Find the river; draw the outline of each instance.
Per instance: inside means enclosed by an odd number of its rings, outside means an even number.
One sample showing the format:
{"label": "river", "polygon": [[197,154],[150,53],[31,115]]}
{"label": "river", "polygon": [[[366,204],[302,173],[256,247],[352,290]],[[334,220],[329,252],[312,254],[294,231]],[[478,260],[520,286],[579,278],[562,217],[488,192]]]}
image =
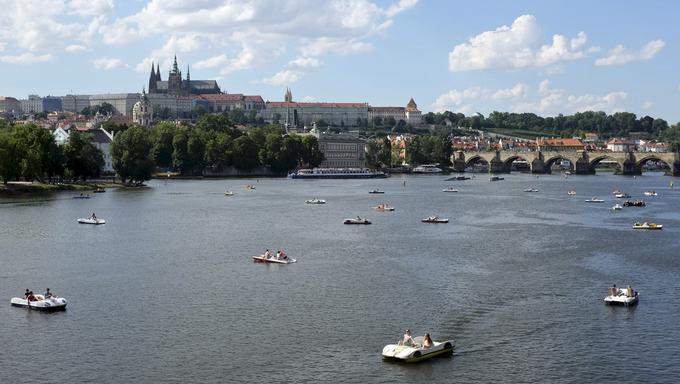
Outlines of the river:
{"label": "river", "polygon": [[[513,174],[496,183],[478,174],[474,180],[446,182],[446,175],[396,176],[380,180],[289,180],[283,179],[153,180],[145,190],[109,190],[88,200],[73,199],[74,192],[0,198],[0,335],[0,381],[4,383],[214,383],[237,382],[268,383],[329,382],[368,383],[497,382],[538,383],[673,383],[680,377],[680,326],[680,189],[669,189],[669,178],[656,172],[634,178],[608,174],[572,177]],[[429,331],[435,340],[455,339],[455,355],[409,366],[382,361],[381,347],[398,340],[406,327],[419,336]],[[20,296],[27,287],[40,293],[47,287],[70,300],[66,312],[44,313],[9,306],[10,297]],[[638,307],[606,307],[602,300],[611,284],[634,286],[641,293]],[[250,258],[266,249],[283,249],[299,262],[291,265],[254,264]],[[611,211],[616,187],[648,202],[647,207]],[[664,231],[633,231],[630,225],[637,220],[650,220],[664,225]],[[108,222],[101,226],[78,225],[75,220],[94,212]],[[342,219],[359,215],[374,221],[368,226],[343,226]],[[433,214],[452,219],[450,224],[422,224],[419,219]],[[370,207],[385,202],[397,207],[394,212],[377,212]],[[328,201],[325,205],[305,205],[304,200],[316,197]],[[605,199],[605,204],[585,204],[584,199],[596,196]],[[373,187],[385,190],[384,196],[367,194]],[[641,196],[648,188],[658,191],[658,197]],[[447,186],[456,186],[460,193],[442,193]],[[523,193],[528,186],[539,189],[539,193]],[[234,190],[234,197],[223,196],[226,189]],[[569,189],[578,191],[575,197],[566,196]],[[250,182],[256,190],[243,188]]]}

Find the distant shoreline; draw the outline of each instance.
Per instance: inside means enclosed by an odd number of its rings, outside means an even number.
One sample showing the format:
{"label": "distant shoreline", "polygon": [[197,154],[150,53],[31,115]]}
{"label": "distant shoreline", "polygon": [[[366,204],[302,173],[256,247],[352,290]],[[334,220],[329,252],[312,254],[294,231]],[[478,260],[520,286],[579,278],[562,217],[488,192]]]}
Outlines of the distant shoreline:
{"label": "distant shoreline", "polygon": [[35,182],[9,182],[6,184],[0,184],[0,195],[16,195],[36,193],[46,193],[62,191],[77,191],[81,192],[88,191],[92,192],[96,188],[118,188],[123,186],[120,184],[108,182],[88,183],[81,184],[75,183],[55,183],[55,184]]}

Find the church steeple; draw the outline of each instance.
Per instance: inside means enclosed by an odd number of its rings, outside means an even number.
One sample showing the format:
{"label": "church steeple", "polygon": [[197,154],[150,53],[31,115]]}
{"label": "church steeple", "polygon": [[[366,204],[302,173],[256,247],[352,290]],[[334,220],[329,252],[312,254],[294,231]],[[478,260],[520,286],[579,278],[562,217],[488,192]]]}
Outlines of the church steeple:
{"label": "church steeple", "polygon": [[176,55],[175,55],[172,69],[172,73],[175,74],[179,73],[179,71],[177,61]]}
{"label": "church steeple", "polygon": [[156,84],[157,76],[155,72],[154,65],[153,61],[152,63],[151,67],[151,71],[149,79],[148,87],[150,91],[151,93],[151,91],[156,89]]}
{"label": "church steeple", "polygon": [[188,64],[187,67],[187,81],[190,81],[190,69]]}
{"label": "church steeple", "polygon": [[158,81],[162,81],[161,76],[160,67],[158,62],[156,65],[156,80]]}
{"label": "church steeple", "polygon": [[284,101],[287,102],[291,102],[293,101],[292,97],[292,93],[290,89],[287,86],[286,92],[284,97]]}

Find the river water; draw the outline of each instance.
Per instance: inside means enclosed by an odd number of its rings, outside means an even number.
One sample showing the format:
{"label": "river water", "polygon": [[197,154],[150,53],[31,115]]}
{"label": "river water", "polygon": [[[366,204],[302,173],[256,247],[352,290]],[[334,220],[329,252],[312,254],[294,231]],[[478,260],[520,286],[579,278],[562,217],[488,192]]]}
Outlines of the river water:
{"label": "river water", "polygon": [[[474,180],[446,182],[444,176],[395,176],[381,180],[336,180],[314,181],[276,179],[179,181],[153,180],[145,190],[109,190],[88,200],[72,199],[73,193],[0,199],[0,300],[0,383],[220,383],[227,382],[286,383],[311,382],[388,383],[442,382],[603,383],[677,382],[680,375],[680,256],[680,189],[668,189],[670,178],[653,172],[635,178],[611,175],[561,177],[514,174],[497,183],[478,175]],[[406,327],[419,336],[429,331],[435,340],[455,339],[455,355],[408,366],[382,361],[381,347],[398,340]],[[47,287],[70,300],[66,312],[44,313],[9,306],[9,300],[27,288],[41,292]],[[641,293],[637,308],[607,307],[601,302],[611,284],[635,286]],[[254,264],[250,258],[266,249],[283,249],[299,263],[290,265]],[[647,201],[648,207],[612,211],[615,187]],[[632,231],[631,224],[637,220],[651,220],[664,225],[664,231]],[[75,220],[94,212],[108,223],[102,226],[78,225]],[[342,219],[359,215],[374,221],[370,226],[343,226]],[[433,214],[452,219],[450,224],[420,224],[420,218]],[[377,212],[370,208],[384,201],[396,207],[395,212]],[[326,205],[305,205],[304,200],[315,197],[327,200]],[[605,204],[585,204],[584,199],[596,196],[606,199]],[[659,197],[642,197],[647,189],[656,189]],[[460,193],[442,193],[446,186],[456,186]],[[373,188],[383,188],[385,195],[367,194]],[[539,193],[523,193],[528,186],[540,189]],[[236,191],[233,197],[223,196],[225,188]],[[568,189],[576,189],[578,196],[567,197]],[[251,182],[256,190],[243,188]]]}

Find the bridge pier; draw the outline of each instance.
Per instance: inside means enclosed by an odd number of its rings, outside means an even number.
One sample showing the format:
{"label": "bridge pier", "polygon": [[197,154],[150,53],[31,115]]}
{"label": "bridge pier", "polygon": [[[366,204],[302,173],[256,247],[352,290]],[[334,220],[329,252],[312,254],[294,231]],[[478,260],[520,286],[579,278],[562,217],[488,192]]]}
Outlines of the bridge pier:
{"label": "bridge pier", "polygon": [[574,174],[581,175],[591,175],[595,174],[595,167],[592,165],[587,157],[583,158],[579,158],[574,165]]}
{"label": "bridge pier", "polygon": [[641,175],[642,173],[642,167],[637,165],[635,160],[628,159],[623,162],[622,170],[622,174],[625,175]]}
{"label": "bridge pier", "polygon": [[671,165],[671,169],[670,171],[673,177],[674,176],[680,176],[680,160],[675,160]]}
{"label": "bridge pier", "polygon": [[489,173],[494,173],[492,174],[501,173],[510,173],[511,171],[511,167],[506,164],[502,161],[496,159],[492,159],[489,163]]}
{"label": "bridge pier", "polygon": [[461,151],[457,151],[452,157],[452,166],[455,171],[461,173],[465,172],[466,166],[465,156],[463,152]]}

